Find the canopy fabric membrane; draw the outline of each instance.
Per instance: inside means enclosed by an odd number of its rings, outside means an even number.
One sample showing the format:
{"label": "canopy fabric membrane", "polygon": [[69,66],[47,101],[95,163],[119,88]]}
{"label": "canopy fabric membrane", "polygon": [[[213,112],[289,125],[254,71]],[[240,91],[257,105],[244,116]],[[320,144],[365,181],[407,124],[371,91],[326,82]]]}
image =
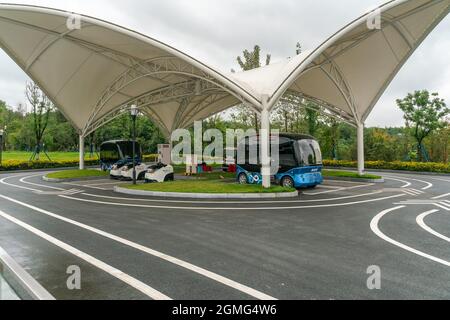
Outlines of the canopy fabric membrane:
{"label": "canopy fabric membrane", "polygon": [[[225,74],[157,40],[107,22],[90,17],[47,8],[22,5],[0,4],[0,46],[42,89],[77,130],[81,136],[85,136],[129,109],[134,104],[154,121],[168,137],[174,129],[188,127],[195,121],[203,119],[241,103],[251,106],[256,111],[271,110],[286,97],[306,98],[318,102],[333,115],[357,126],[364,122],[383,93],[403,65],[428,35],[450,11],[450,0],[394,0],[350,23],[314,50],[305,52],[293,58],[265,67],[245,72]],[[369,28],[369,20],[378,16],[382,19],[379,27]]]}

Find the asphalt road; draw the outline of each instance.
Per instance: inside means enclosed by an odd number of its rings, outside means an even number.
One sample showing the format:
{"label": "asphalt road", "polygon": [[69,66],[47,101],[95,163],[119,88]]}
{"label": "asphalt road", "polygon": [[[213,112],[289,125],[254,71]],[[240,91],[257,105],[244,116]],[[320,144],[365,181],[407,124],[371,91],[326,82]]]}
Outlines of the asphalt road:
{"label": "asphalt road", "polygon": [[[115,194],[112,190],[116,183],[107,180],[61,184],[42,182],[43,173],[0,175],[0,245],[43,286],[58,299],[272,299],[450,299],[450,177],[409,175],[397,173],[385,173],[386,184],[375,184],[327,181],[323,187],[302,191],[298,198],[285,200],[211,201],[176,199],[151,199]],[[78,266],[81,271],[81,290],[68,290],[67,283],[69,266]],[[369,266],[378,266],[381,271],[381,290],[368,290]]]}

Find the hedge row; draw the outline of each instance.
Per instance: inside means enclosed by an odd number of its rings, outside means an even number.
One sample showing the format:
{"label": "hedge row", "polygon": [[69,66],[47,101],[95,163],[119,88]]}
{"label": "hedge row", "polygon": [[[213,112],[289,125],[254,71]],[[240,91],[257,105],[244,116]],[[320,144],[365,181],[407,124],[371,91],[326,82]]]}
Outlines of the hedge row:
{"label": "hedge row", "polygon": [[[26,170],[37,169],[49,169],[54,168],[73,167],[77,167],[80,163],[77,161],[30,161],[7,160],[3,161],[0,167],[0,171]],[[92,166],[99,165],[99,160],[86,160],[85,163],[86,166]]]}
{"label": "hedge row", "polygon": [[[397,170],[423,172],[450,173],[450,164],[438,163],[407,162],[402,162],[398,161],[394,162],[376,161],[367,161],[364,166],[368,169],[376,169]],[[329,167],[333,167],[337,168],[341,167],[346,168],[357,168],[357,161],[342,161],[324,160],[324,166]]]}

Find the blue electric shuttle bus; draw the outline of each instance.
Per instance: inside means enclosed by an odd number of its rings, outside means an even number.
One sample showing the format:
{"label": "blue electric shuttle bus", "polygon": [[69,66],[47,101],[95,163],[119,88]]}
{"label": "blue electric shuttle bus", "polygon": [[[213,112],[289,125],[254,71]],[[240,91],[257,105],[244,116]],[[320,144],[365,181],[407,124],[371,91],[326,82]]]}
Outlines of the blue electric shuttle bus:
{"label": "blue electric shuttle bus", "polygon": [[[278,172],[274,177],[275,183],[285,187],[302,188],[313,188],[323,183],[322,170],[323,166],[321,150],[318,142],[312,136],[292,134],[279,134],[279,168]],[[240,184],[262,184],[259,138],[258,136],[244,138],[240,143],[245,146],[245,161],[236,157],[237,169],[237,179]],[[273,150],[274,139],[271,137]],[[237,148],[243,150],[242,146]],[[239,163],[240,160],[246,163]]]}

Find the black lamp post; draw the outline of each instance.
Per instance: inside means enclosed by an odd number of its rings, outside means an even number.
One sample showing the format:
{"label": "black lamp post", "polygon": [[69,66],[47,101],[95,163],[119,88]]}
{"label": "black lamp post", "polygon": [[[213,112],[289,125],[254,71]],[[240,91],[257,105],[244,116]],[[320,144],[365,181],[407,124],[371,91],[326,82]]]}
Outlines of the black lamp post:
{"label": "black lamp post", "polygon": [[4,130],[2,129],[0,129],[0,167],[2,164],[2,158],[3,146],[3,142]]}
{"label": "black lamp post", "polygon": [[132,156],[133,158],[132,163],[133,161],[133,184],[136,185],[136,137],[136,119],[139,112],[139,111],[136,105],[132,105],[130,111],[132,119],[133,125],[132,132],[133,130],[132,136],[133,134],[132,146],[133,152]]}

